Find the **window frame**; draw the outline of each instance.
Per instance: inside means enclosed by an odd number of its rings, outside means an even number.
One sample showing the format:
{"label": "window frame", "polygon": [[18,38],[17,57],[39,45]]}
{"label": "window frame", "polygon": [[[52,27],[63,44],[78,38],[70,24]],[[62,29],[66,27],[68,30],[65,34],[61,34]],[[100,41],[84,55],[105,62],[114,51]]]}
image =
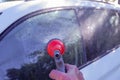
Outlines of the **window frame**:
{"label": "window frame", "polygon": [[[51,8],[38,10],[30,13],[26,15],[25,15],[19,19],[14,22],[3,31],[0,35],[0,42],[11,30],[12,32],[12,28],[13,29],[26,20],[32,17],[42,14],[54,11],[67,10],[73,10],[75,13],[75,17],[76,15],[77,22],[79,26],[80,29],[80,24],[78,20],[78,9],[89,8],[96,8],[94,7],[87,7],[83,6],[85,7],[75,6],[70,6],[68,7],[61,7]],[[94,59],[90,61],[86,61],[84,64],[79,67],[79,69],[81,69],[93,63],[94,62],[95,62],[105,56],[110,53],[114,50],[120,47],[120,44],[111,49],[106,51],[106,52],[98,56]],[[86,46],[85,42],[83,38],[83,34],[81,34],[82,40],[82,44],[84,51],[83,49],[84,53],[82,53],[86,55],[86,51],[85,46]],[[115,11],[118,13],[120,13],[120,11],[116,9],[109,9],[107,7],[106,9]],[[100,9],[104,9],[106,8],[100,8]],[[84,58],[86,57],[85,55]]]}

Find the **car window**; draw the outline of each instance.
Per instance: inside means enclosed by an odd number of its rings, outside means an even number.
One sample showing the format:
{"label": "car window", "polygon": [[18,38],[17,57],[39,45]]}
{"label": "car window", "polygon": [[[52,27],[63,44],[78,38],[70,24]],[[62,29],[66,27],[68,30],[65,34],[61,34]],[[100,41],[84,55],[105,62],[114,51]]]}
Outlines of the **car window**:
{"label": "car window", "polygon": [[77,22],[76,16],[74,12],[74,10],[60,10],[58,11],[52,11],[36,15],[32,17],[29,15],[27,16],[31,18],[29,18],[24,21],[18,25],[3,38],[0,42],[0,51],[1,56],[0,61],[0,80],[6,79],[13,80],[49,80],[49,79],[48,75],[51,70],[51,69],[55,68],[55,65],[53,59],[47,54],[46,47],[48,42],[52,39],[56,38],[62,40],[64,43],[66,48],[65,55],[63,55],[63,56],[65,63],[75,64],[75,65],[79,66],[85,62],[85,60],[82,56],[84,52],[83,49],[82,43],[82,39],[79,26]]}
{"label": "car window", "polygon": [[120,34],[119,36],[120,32],[120,13],[119,15],[118,11],[109,9],[93,8],[86,8],[84,9],[79,9],[78,18],[79,16],[79,21],[81,29],[85,44],[86,44],[85,46],[86,48],[87,60],[90,61],[102,55],[115,47],[120,44]]}

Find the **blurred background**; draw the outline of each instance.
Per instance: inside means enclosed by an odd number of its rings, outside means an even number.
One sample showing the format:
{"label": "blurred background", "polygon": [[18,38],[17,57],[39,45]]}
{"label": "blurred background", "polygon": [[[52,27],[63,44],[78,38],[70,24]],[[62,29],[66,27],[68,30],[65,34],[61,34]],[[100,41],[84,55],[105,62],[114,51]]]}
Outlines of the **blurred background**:
{"label": "blurred background", "polygon": [[[116,1],[120,1],[120,0],[89,0],[92,1],[103,1],[108,2],[108,1],[112,2]],[[0,0],[0,2],[12,1],[25,1],[23,0]],[[27,1],[29,0],[25,0]]]}
{"label": "blurred background", "polygon": [[[111,3],[111,2],[115,4],[117,3],[120,4],[120,0],[89,0],[89,1],[103,1],[103,2],[110,2]],[[0,0],[0,4],[1,2],[7,2],[7,1],[29,1],[29,0]],[[76,1],[76,0],[73,0],[73,1]],[[82,1],[82,0],[81,1]],[[84,1],[84,0],[83,0]]]}

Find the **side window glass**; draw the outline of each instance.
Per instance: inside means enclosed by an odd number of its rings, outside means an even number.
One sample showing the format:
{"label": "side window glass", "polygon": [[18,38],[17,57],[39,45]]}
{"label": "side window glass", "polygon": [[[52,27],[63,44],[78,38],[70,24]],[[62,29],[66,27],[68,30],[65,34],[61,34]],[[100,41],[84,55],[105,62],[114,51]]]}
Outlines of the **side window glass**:
{"label": "side window glass", "polygon": [[108,9],[101,9],[89,8],[85,8],[83,9],[79,9],[79,15],[78,13],[79,19],[79,21],[81,29],[85,44],[86,44],[86,49],[87,59],[88,61],[92,60],[97,57],[105,53],[109,50],[120,44],[120,34],[119,36],[120,32],[120,15],[117,11]]}
{"label": "side window glass", "polygon": [[72,64],[77,64],[75,65],[79,66],[84,63],[84,58],[82,57],[83,51],[81,34],[80,33],[80,29],[75,16],[74,10],[64,10],[60,11],[54,11],[38,15],[33,17],[26,20],[20,24],[15,28],[5,37],[0,42],[0,48],[1,54],[0,63],[0,67],[1,73],[0,71],[0,76],[2,79],[19,80],[49,80],[49,79],[48,75],[51,70],[51,69],[55,68],[54,62],[52,58],[49,56],[48,55],[46,51],[46,46],[49,41],[50,40],[56,38],[61,40],[65,43],[66,49],[65,54],[63,57],[65,62]]}

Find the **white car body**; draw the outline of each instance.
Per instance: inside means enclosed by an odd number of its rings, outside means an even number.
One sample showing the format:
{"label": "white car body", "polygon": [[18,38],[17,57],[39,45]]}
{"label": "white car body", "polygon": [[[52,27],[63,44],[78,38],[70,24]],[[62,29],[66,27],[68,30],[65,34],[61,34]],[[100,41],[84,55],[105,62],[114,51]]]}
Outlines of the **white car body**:
{"label": "white car body", "polygon": [[[55,7],[65,6],[63,7],[72,6],[87,6],[87,7],[91,6],[99,8],[100,7],[104,7],[102,8],[106,7],[112,9],[120,10],[120,6],[118,5],[102,3],[97,4],[99,3],[97,2],[93,2],[89,4],[86,4],[86,2],[88,3],[91,1],[83,1],[82,3],[82,1],[76,4],[72,4],[75,2],[65,2],[61,0],[51,0],[50,2],[46,2],[48,1],[46,0],[41,1],[43,0],[39,1],[27,1],[29,2],[20,1],[10,2],[0,3],[0,12],[2,12],[0,16],[0,33],[1,33],[5,30],[12,24],[19,19],[28,14],[38,10],[50,8]],[[91,63],[89,62],[86,64],[85,65],[80,71],[82,72],[85,79],[86,80],[120,80],[120,48],[116,48],[118,49],[115,49],[111,52],[98,59],[99,58],[94,59]],[[41,4],[42,1],[42,6]]]}

